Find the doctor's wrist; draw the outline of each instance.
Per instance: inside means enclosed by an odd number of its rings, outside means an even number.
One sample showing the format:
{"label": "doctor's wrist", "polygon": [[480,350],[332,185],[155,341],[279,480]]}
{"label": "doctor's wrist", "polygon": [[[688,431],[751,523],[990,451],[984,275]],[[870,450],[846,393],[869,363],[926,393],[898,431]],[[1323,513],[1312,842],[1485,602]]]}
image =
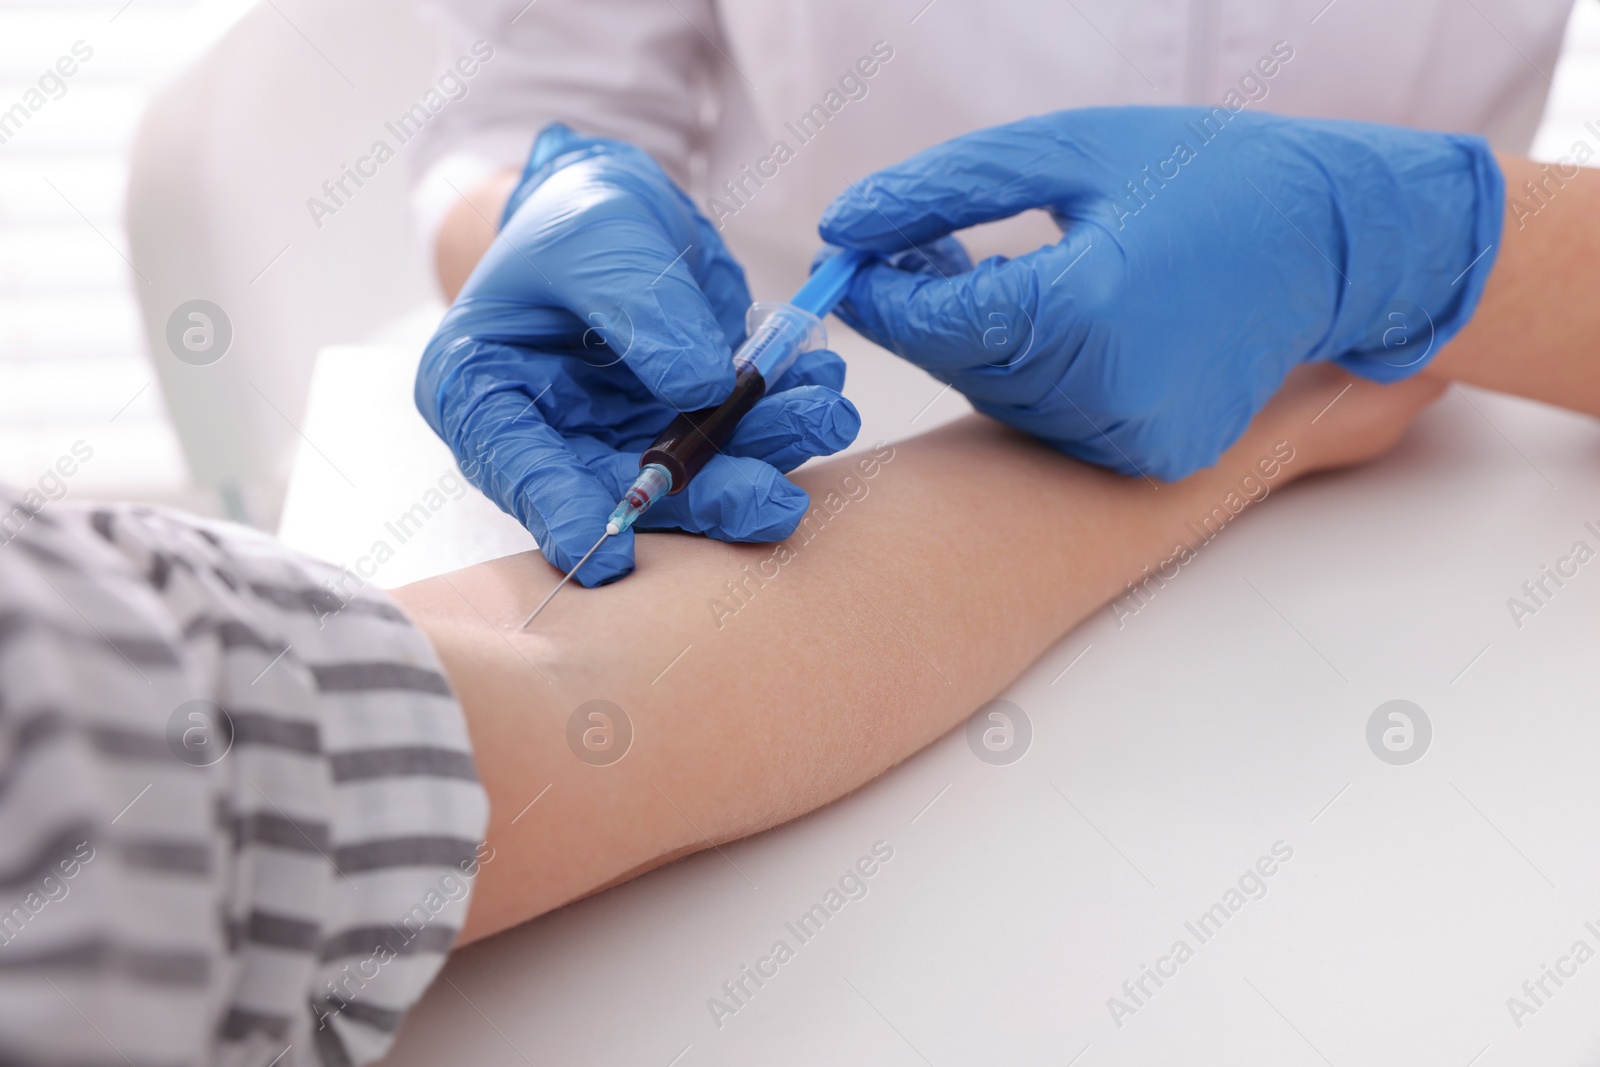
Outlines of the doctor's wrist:
{"label": "doctor's wrist", "polygon": [[435,268],[441,291],[447,301],[453,301],[498,233],[498,221],[513,190],[518,183],[519,171],[512,167],[494,173],[463,193],[446,215],[439,229],[434,249]]}

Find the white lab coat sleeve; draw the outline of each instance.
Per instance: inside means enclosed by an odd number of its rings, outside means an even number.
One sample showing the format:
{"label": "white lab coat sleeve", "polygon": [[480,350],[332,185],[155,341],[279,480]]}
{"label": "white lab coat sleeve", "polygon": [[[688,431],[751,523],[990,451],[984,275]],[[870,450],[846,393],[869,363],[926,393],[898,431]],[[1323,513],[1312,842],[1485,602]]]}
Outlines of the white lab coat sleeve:
{"label": "white lab coat sleeve", "polygon": [[521,166],[539,129],[558,119],[581,132],[624,139],[650,152],[676,181],[686,185],[693,154],[702,142],[708,88],[707,61],[725,47],[712,0],[415,0],[449,46],[458,51],[482,40],[494,51],[471,82],[469,95],[441,111],[427,126],[418,144],[413,215],[427,247],[432,247],[437,229],[461,193],[496,169]]}

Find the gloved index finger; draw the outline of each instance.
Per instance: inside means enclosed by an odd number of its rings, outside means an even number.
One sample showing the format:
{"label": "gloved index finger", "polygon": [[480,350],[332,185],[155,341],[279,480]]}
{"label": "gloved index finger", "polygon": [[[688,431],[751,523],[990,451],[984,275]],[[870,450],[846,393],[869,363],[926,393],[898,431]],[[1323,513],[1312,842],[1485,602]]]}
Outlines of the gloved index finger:
{"label": "gloved index finger", "polygon": [[731,254],[712,222],[696,212],[696,245],[683,258],[722,328],[724,338],[732,346],[744,337],[746,315],[752,301],[743,270]]}

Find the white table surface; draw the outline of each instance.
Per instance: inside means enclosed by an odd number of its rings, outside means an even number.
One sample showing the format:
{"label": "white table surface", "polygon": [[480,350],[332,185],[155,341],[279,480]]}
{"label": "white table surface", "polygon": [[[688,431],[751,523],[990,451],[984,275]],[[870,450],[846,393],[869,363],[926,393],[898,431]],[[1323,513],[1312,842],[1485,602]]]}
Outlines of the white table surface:
{"label": "white table surface", "polygon": [[[1600,717],[1596,711],[1600,560],[1588,564],[1518,630],[1506,601],[1580,539],[1599,550],[1600,440],[1594,422],[1491,394],[1451,392],[1381,464],[1293,486],[1223,534],[1123,628],[1102,611],[1061,641],[1005,694],[1029,714],[1036,735],[1024,759],[1005,767],[979,762],[958,730],[846,800],[763,836],[691,858],[459,953],[405,1026],[393,1065],[839,1065],[1076,1064],[1417,1065],[1594,1064],[1600,1056],[1600,959],[1588,961],[1518,1027],[1506,1002],[1581,939],[1600,952],[1600,861]],[[396,550],[373,579],[384,587],[532,546],[527,535],[474,491],[443,505],[402,545],[386,527],[454,470],[409,399],[415,339],[395,347],[335,348],[321,355],[282,528],[290,544],[352,566],[379,539]],[[907,436],[962,410],[936,383],[851,339],[852,392],[867,418],[863,438]],[[706,1003],[786,931],[876,841],[894,848],[863,899],[849,903],[719,1029]],[[1417,702],[1434,724],[1431,750],[1408,767],[1380,763],[1365,743],[1369,714],[1394,697]],[[1279,840],[1294,856],[1207,943],[1185,929]],[[1107,1002],[1182,937],[1195,954],[1118,1027]]]}

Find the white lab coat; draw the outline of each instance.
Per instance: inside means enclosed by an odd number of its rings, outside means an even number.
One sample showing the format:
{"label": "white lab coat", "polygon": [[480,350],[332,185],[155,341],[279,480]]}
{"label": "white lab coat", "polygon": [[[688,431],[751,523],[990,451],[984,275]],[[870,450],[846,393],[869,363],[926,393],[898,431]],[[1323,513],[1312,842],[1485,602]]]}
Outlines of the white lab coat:
{"label": "white lab coat", "polygon": [[[429,126],[417,202],[423,226],[434,225],[462,187],[491,167],[521,165],[535,131],[554,118],[587,132],[624,138],[649,150],[723,228],[725,238],[749,271],[756,297],[782,297],[802,278],[818,242],[814,226],[824,206],[851,181],[956,134],[1066,107],[1120,104],[1219,104],[1231,90],[1250,107],[1290,114],[1342,117],[1483,134],[1502,151],[1527,151],[1544,104],[1572,0],[931,0],[479,0],[417,0],[450,25],[449,36],[490,41],[495,51],[464,99],[447,107]],[[968,242],[975,254],[1024,251],[1053,236],[1035,219],[982,232]]]}

